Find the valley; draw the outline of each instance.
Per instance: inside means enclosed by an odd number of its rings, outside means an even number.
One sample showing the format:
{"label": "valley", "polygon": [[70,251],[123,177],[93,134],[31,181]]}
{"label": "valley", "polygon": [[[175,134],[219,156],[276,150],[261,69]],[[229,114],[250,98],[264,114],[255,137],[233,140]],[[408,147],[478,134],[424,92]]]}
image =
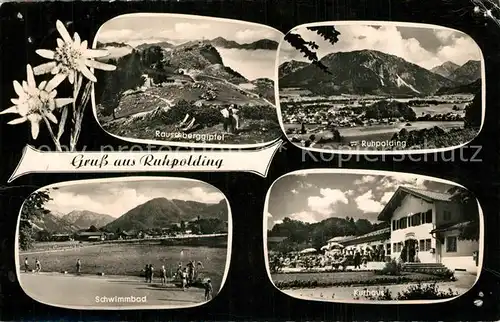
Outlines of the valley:
{"label": "valley", "polygon": [[[372,50],[362,50],[328,54],[320,60],[328,68],[328,72],[322,71],[313,64],[297,61],[288,61],[279,66],[279,102],[283,124],[287,135],[293,143],[306,147],[325,148],[366,148],[366,142],[396,141],[408,136],[422,138],[402,143],[404,149],[419,147],[438,148],[444,142],[432,142],[435,135],[452,136],[456,141],[451,146],[463,144],[473,139],[475,131],[461,130],[470,125],[467,119],[470,115],[469,109],[474,108],[477,113],[481,113],[480,99],[481,91],[481,66],[479,61],[469,61],[462,66],[447,62],[430,70],[408,62],[399,57]],[[463,135],[456,135],[460,130]]]}

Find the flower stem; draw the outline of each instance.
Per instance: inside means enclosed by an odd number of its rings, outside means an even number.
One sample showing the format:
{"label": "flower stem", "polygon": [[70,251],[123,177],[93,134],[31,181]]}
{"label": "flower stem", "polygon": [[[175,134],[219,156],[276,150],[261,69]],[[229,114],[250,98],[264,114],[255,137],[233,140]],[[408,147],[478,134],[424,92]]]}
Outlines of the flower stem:
{"label": "flower stem", "polygon": [[[84,88],[80,103],[81,104],[74,104],[73,113],[73,126],[70,141],[70,150],[75,152],[77,142],[78,142],[81,131],[82,122],[86,106],[88,103],[90,97],[90,93],[92,88],[92,83],[93,82],[89,81]],[[75,102],[81,89],[82,81],[83,77],[80,75],[77,77],[79,78],[78,85],[75,86],[75,90],[74,94]]]}
{"label": "flower stem", "polygon": [[55,145],[56,149],[58,152],[62,152],[62,149],[59,141],[54,134],[50,123],[46,116],[42,114],[42,117],[49,131],[51,137]]}
{"label": "flower stem", "polygon": [[70,137],[70,151],[75,151],[77,142],[78,140],[77,127],[79,115],[79,106],[77,102],[78,96],[81,88],[82,82],[82,76],[77,72],[76,78],[73,85],[73,99],[72,108],[73,106],[72,113],[72,127]]}

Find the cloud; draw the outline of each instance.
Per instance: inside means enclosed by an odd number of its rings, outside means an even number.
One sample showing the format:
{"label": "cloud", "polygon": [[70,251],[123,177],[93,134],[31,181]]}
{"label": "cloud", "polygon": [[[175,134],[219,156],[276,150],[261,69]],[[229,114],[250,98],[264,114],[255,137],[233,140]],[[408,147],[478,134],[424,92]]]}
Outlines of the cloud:
{"label": "cloud", "polygon": [[394,192],[385,192],[380,201],[381,203],[385,204],[391,199],[394,194]]}
{"label": "cloud", "polygon": [[277,38],[278,34],[275,30],[267,29],[260,27],[256,29],[248,29],[240,30],[235,33],[235,40],[240,43],[250,43],[258,40],[265,39],[269,39],[279,41],[282,37]]}
{"label": "cloud", "polygon": [[282,224],[283,222],[283,220],[276,220],[272,223],[275,225],[278,224]]}
{"label": "cloud", "polygon": [[169,37],[175,39],[197,39],[195,38],[201,39],[207,32],[212,26],[208,23],[197,23],[182,22],[174,24],[173,32],[168,33]]}
{"label": "cloud", "polygon": [[414,178],[406,176],[404,177],[397,177],[387,176],[382,178],[376,189],[379,190],[390,190],[394,191],[400,186],[411,186],[420,189],[426,189],[426,180],[419,178]]}
{"label": "cloud", "polygon": [[114,184],[110,184],[107,189],[100,188],[90,184],[86,187],[81,186],[80,191],[74,188],[79,185],[71,186],[67,186],[70,188],[61,187],[57,190],[51,192],[51,201],[47,203],[47,209],[54,210],[65,214],[75,210],[86,210],[118,217],[137,206],[155,198],[162,198],[186,200],[208,203],[217,203],[225,197],[219,192],[214,189],[202,187],[187,187],[184,189],[175,189],[162,187],[158,182],[154,183],[156,187],[153,185],[147,186],[151,183],[144,183],[143,187],[139,186],[135,188],[123,186],[119,181]]}
{"label": "cloud", "polygon": [[374,200],[374,196],[372,190],[370,190],[354,199],[357,205],[358,209],[365,213],[370,213],[379,212],[384,208],[383,204],[379,201]]}
{"label": "cloud", "polygon": [[298,194],[299,193],[298,190],[294,189],[293,189],[290,191],[294,194]]}
{"label": "cloud", "polygon": [[136,38],[136,31],[129,29],[109,29],[107,30],[99,31],[98,36],[98,41],[105,43],[108,42],[118,42],[132,38]]}
{"label": "cloud", "polygon": [[360,179],[355,180],[354,183],[356,185],[358,185],[370,183],[374,182],[376,179],[376,177],[374,176],[366,175],[368,176],[364,176]]}
{"label": "cloud", "polygon": [[[469,60],[480,60],[480,50],[476,43],[468,36],[460,32],[439,29],[407,28],[390,25],[382,26],[376,26],[351,24],[335,26],[340,33],[339,40],[333,47],[314,32],[304,29],[294,30],[308,41],[314,41],[319,45],[318,54],[319,58],[333,52],[344,52],[367,49],[375,50],[400,57],[419,66],[429,69],[449,61],[462,65]],[[424,37],[429,37],[441,43],[441,47],[433,51],[426,49],[418,39],[402,35],[401,30],[407,30],[418,29],[421,36],[423,31],[430,30]],[[287,43],[283,43],[281,47],[283,51],[280,55],[282,62],[292,59],[304,60],[302,54],[295,50]]]}
{"label": "cloud", "polygon": [[323,214],[329,214],[332,212],[332,208],[338,203],[348,204],[348,200],[346,196],[346,193],[339,189],[332,189],[326,188],[324,189],[320,189],[320,196],[312,196],[308,198],[308,205],[311,210]]}
{"label": "cloud", "polygon": [[320,221],[324,219],[320,214],[308,211],[303,211],[301,212],[292,214],[288,217],[291,219],[296,220],[303,222],[310,223],[315,223]]}

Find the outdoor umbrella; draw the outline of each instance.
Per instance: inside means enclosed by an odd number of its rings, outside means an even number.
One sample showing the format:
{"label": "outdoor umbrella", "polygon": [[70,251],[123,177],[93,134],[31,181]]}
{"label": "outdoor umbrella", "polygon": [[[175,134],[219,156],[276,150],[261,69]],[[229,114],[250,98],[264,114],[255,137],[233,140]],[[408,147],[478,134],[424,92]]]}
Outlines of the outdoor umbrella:
{"label": "outdoor umbrella", "polygon": [[342,244],[334,242],[335,243],[331,243],[329,246],[332,248],[344,248],[344,246]]}
{"label": "outdoor umbrella", "polygon": [[327,245],[323,246],[322,245],[321,250],[328,250],[331,248]]}
{"label": "outdoor umbrella", "polygon": [[309,248],[305,249],[301,251],[300,250],[300,254],[304,254],[315,253],[316,251],[316,249],[312,248]]}

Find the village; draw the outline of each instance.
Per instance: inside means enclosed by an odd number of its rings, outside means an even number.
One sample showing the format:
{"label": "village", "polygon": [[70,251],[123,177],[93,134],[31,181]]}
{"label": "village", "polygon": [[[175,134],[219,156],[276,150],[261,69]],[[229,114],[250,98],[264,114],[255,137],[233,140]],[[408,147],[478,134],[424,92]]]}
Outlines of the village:
{"label": "village", "polygon": [[85,230],[81,230],[73,233],[63,233],[55,232],[51,233],[45,230],[40,231],[35,234],[35,240],[38,242],[56,242],[53,246],[57,246],[57,242],[105,242],[129,240],[130,241],[147,239],[148,240],[159,240],[177,238],[204,237],[213,237],[219,235],[226,234],[228,222],[225,220],[225,232],[215,228],[211,229],[206,227],[208,225],[199,225],[203,220],[198,217],[189,221],[182,221],[178,223],[172,223],[169,227],[140,230],[118,230],[115,232],[111,232],[92,226]]}

